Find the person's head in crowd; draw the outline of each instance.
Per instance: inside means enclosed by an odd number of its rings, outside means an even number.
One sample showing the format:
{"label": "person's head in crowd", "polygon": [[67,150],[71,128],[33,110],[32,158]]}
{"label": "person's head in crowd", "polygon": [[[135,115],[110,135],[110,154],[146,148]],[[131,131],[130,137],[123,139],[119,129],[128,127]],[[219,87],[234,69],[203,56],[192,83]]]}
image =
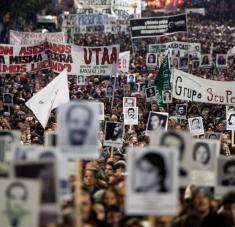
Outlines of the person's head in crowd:
{"label": "person's head in crowd", "polygon": [[92,208],[94,212],[95,210],[96,216],[96,218],[100,221],[105,221],[106,217],[106,209],[105,205],[101,202],[98,202],[94,203],[94,204]]}
{"label": "person's head in crowd", "polygon": [[231,160],[227,161],[223,167],[223,171],[225,178],[222,183],[224,185],[231,186],[235,186],[235,160]]}
{"label": "person's head in crowd", "polygon": [[101,200],[105,205],[106,206],[116,205],[118,202],[118,195],[116,191],[114,189],[110,188],[106,190],[105,190]]}
{"label": "person's head in crowd", "polygon": [[78,146],[83,145],[86,143],[88,134],[90,129],[90,126],[92,122],[93,116],[92,110],[88,107],[84,105],[74,105],[70,107],[70,108],[67,112],[66,118],[66,122],[69,132],[68,131],[68,136],[69,144],[72,145]]}
{"label": "person's head in crowd", "polygon": [[193,149],[193,160],[194,160],[199,163],[205,165],[209,163],[210,159],[210,148],[208,144],[204,142],[200,142],[196,143]]}
{"label": "person's head in crowd", "polygon": [[166,182],[167,172],[165,160],[161,154],[155,153],[150,151],[150,152],[145,154],[144,156],[139,158],[136,163],[136,166],[138,170],[140,170],[142,182],[141,186],[135,189],[138,192],[167,192],[168,190],[166,186]]}
{"label": "person's head in crowd", "polygon": [[105,175],[108,176],[113,174],[113,165],[110,164],[112,163],[107,163],[105,164],[105,168],[104,172],[105,170]]}
{"label": "person's head in crowd", "polygon": [[230,217],[234,225],[235,223],[235,191],[231,191],[227,193],[223,196],[222,201],[223,209],[224,213]]}
{"label": "person's head in crowd", "polygon": [[111,119],[111,121],[116,122],[118,121],[118,116],[116,114],[112,114]]}
{"label": "person's head in crowd", "polygon": [[193,189],[192,196],[192,203],[194,211],[200,215],[204,217],[210,212],[210,202],[212,195],[210,189],[206,187],[197,187]]}
{"label": "person's head in crowd", "polygon": [[152,102],[151,105],[151,110],[156,112],[157,110],[158,112],[158,107],[156,103],[154,102]]}
{"label": "person's head in crowd", "polygon": [[88,191],[83,190],[80,197],[80,205],[82,220],[84,222],[89,220],[91,214],[92,206],[92,199]]}
{"label": "person's head in crowd", "polygon": [[109,205],[111,206],[107,207],[107,224],[108,224],[113,227],[118,227],[119,225],[119,223],[122,217],[122,212],[121,208],[117,205]]}
{"label": "person's head in crowd", "polygon": [[126,162],[124,160],[121,160],[117,161],[114,165],[114,169],[116,176],[121,176],[125,173],[126,169]]}
{"label": "person's head in crowd", "polygon": [[83,184],[84,184],[83,187],[87,189],[90,192],[92,192],[94,189],[96,185],[97,181],[97,172],[93,170],[88,170],[88,169],[84,171]]}

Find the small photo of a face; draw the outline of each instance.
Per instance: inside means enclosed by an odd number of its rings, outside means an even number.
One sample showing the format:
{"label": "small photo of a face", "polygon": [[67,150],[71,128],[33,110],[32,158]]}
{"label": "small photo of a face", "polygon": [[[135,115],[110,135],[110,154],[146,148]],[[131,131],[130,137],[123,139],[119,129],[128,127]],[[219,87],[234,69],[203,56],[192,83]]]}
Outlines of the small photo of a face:
{"label": "small photo of a face", "polygon": [[128,74],[127,79],[127,83],[135,83],[136,81],[135,75],[131,74]]}
{"label": "small photo of a face", "polygon": [[124,124],[127,125],[137,125],[138,123],[138,107],[126,107],[123,109],[124,113]]}
{"label": "small photo of a face", "polygon": [[176,114],[177,118],[179,118],[186,119],[187,111],[187,105],[185,104],[176,104]]}
{"label": "small photo of a face", "polygon": [[3,93],[3,101],[5,105],[13,105],[13,94],[9,93],[5,93],[4,95]]}
{"label": "small photo of a face", "polygon": [[167,129],[168,119],[168,113],[156,112],[154,112],[150,111],[147,125],[147,134],[149,130],[150,131],[161,129],[165,129],[165,130]]}
{"label": "small photo of a face", "polygon": [[134,97],[124,97],[123,100],[123,107],[135,107],[136,105],[136,98]]}
{"label": "small photo of a face", "polygon": [[200,135],[204,134],[204,129],[203,124],[202,117],[196,117],[194,118],[190,118],[188,119],[190,132],[195,135]]}
{"label": "small photo of a face", "polygon": [[108,97],[112,97],[113,93],[113,86],[112,85],[108,85],[106,89],[106,96]]}
{"label": "small photo of a face", "polygon": [[172,103],[172,95],[170,90],[164,90],[166,91],[162,91],[163,104],[164,103]]}
{"label": "small photo of a face", "polygon": [[77,78],[77,85],[85,85],[85,77],[82,75],[78,75]]}
{"label": "small photo of a face", "polygon": [[226,67],[227,63],[227,55],[225,54],[217,54],[216,57],[216,63],[218,67]]}
{"label": "small photo of a face", "polygon": [[226,159],[221,157],[221,158],[218,159],[218,178],[219,185],[224,186],[235,186],[235,160],[234,158]]}
{"label": "small photo of a face", "polygon": [[199,143],[195,143],[193,149],[193,160],[198,163],[205,165],[209,163],[210,159],[210,148],[208,144],[204,142],[197,142]]}
{"label": "small photo of a face", "polygon": [[227,112],[227,130],[234,130],[235,128],[235,111],[231,111]]}
{"label": "small photo of a face", "polygon": [[146,88],[146,95],[147,99],[150,99],[155,97],[156,95],[156,88],[154,87],[148,87],[150,88]]}

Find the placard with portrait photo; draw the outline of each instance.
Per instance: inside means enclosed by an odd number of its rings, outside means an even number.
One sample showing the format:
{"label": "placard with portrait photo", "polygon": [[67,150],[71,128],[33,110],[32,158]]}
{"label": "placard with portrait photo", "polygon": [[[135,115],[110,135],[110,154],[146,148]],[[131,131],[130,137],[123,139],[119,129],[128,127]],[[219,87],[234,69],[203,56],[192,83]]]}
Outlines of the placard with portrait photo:
{"label": "placard with portrait photo", "polygon": [[221,141],[222,135],[221,133],[215,132],[205,132],[205,139],[214,140],[216,140]]}
{"label": "placard with portrait photo", "polygon": [[191,168],[189,163],[190,157],[190,152],[187,152],[192,150],[192,144],[193,138],[191,134],[182,131],[174,130],[165,131],[161,130],[156,132],[151,133],[150,138],[150,146],[157,146],[169,148],[173,148],[177,150],[179,161],[178,159],[179,164],[178,169],[179,185],[183,187],[187,186],[189,183],[190,172],[190,168]]}
{"label": "placard with portrait photo", "polygon": [[0,206],[0,226],[3,227],[39,227],[39,216],[40,194],[40,182],[36,180],[14,179],[0,179],[0,183],[1,187],[0,194],[1,201]]}
{"label": "placard with portrait photo", "polygon": [[172,95],[171,90],[163,90],[162,93],[162,99],[163,103],[172,103]]}
{"label": "placard with portrait photo", "polygon": [[0,163],[12,161],[14,157],[14,153],[16,146],[20,144],[20,140],[21,132],[16,130],[2,130],[4,131],[0,131]]}
{"label": "placard with portrait photo", "polygon": [[187,56],[185,57],[180,57],[180,58],[179,61],[180,59],[179,64],[179,69],[187,69],[188,67],[188,57]]}
{"label": "placard with portrait photo", "polygon": [[227,55],[225,54],[216,54],[216,67],[219,68],[226,68],[227,66]]}
{"label": "placard with portrait photo", "polygon": [[99,114],[98,106],[97,102],[70,102],[70,103],[60,106],[58,110],[57,125],[58,123],[58,144],[63,152],[67,155],[68,158],[75,159],[95,159],[99,157],[98,144],[99,122],[98,118]]}
{"label": "placard with portrait photo", "polygon": [[128,173],[126,182],[127,186],[125,209],[126,214],[131,215],[173,215],[177,213],[178,195],[178,182],[177,177],[178,155],[175,149],[158,147],[148,147],[144,148],[132,148],[128,149],[128,160],[127,165],[128,169]]}
{"label": "placard with portrait photo", "polygon": [[78,75],[77,78],[77,85],[81,86],[84,85],[85,85],[85,76],[83,75]]}
{"label": "placard with portrait photo", "polygon": [[187,104],[176,104],[176,115],[177,119],[187,119]]}
{"label": "placard with portrait photo", "polygon": [[124,128],[124,124],[121,122],[106,122],[105,125],[105,135],[104,146],[118,147],[122,147],[123,146]]}
{"label": "placard with portrait photo", "polygon": [[204,128],[203,121],[202,117],[195,117],[193,118],[188,118],[189,128],[191,133],[195,136],[199,135],[203,135],[204,133]]}
{"label": "placard with portrait photo", "polygon": [[235,111],[228,111],[226,114],[227,129],[228,130],[235,130]]}
{"label": "placard with portrait photo", "polygon": [[200,67],[205,68],[210,68],[211,66],[212,61],[211,54],[201,54],[201,62]]}
{"label": "placard with portrait photo", "polygon": [[8,105],[11,106],[15,103],[13,101],[14,95],[12,93],[3,93],[3,101],[4,105]]}
{"label": "placard with portrait photo", "polygon": [[210,186],[214,187],[216,184],[216,177],[215,173],[216,171],[216,167],[217,155],[219,154],[220,146],[220,142],[216,140],[200,139],[195,139],[193,140],[190,164],[191,168],[190,179],[190,184],[198,186]]}
{"label": "placard with portrait photo", "polygon": [[217,157],[217,169],[216,173],[217,177],[217,185],[215,188],[215,195],[218,199],[222,197],[226,192],[234,190],[235,186],[235,158],[231,156],[229,157],[228,157],[221,156]]}
{"label": "placard with portrait photo", "polygon": [[128,107],[136,107],[136,97],[123,97],[123,108]]}
{"label": "placard with portrait photo", "polygon": [[114,89],[112,85],[108,85],[106,88],[106,96],[108,97],[112,97],[113,95],[113,89]]}
{"label": "placard with portrait photo", "polygon": [[128,74],[127,77],[127,83],[135,83],[136,82],[136,78],[134,74]]}
{"label": "placard with portrait photo", "polygon": [[154,67],[157,68],[155,67],[159,67],[158,54],[154,53],[147,53],[146,58],[146,63],[147,67],[152,67],[150,68]]}
{"label": "placard with portrait photo", "polygon": [[138,125],[138,107],[124,107],[123,111],[124,113],[124,125]]}
{"label": "placard with portrait photo", "polygon": [[154,86],[150,87],[149,87],[145,89],[146,93],[146,98],[147,102],[151,102],[149,101],[156,99],[156,87]]}
{"label": "placard with portrait photo", "polygon": [[28,179],[36,179],[41,181],[41,193],[40,197],[41,209],[42,216],[45,218],[44,222],[48,221],[45,219],[51,219],[53,215],[55,219],[52,221],[55,221],[58,217],[60,211],[59,196],[60,198],[59,191],[59,181],[58,177],[56,160],[52,160],[28,161],[22,160],[24,161],[15,161],[13,164],[13,176],[17,178]]}
{"label": "placard with portrait photo", "polygon": [[150,131],[154,131],[162,129],[166,131],[167,130],[168,122],[168,113],[164,112],[156,112],[150,111],[149,114],[146,130],[146,135],[148,135],[152,132]]}

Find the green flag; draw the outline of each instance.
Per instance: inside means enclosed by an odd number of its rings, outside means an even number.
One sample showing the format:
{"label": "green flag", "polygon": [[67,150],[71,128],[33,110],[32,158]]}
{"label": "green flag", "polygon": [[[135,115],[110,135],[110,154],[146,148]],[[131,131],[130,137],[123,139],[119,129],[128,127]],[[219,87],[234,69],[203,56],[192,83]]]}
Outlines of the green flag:
{"label": "green flag", "polygon": [[171,76],[171,71],[169,65],[168,55],[166,55],[160,67],[158,75],[156,77],[154,82],[156,89],[157,100],[156,101],[159,106],[163,106],[162,97],[162,91],[167,90],[171,90],[171,86],[170,82]]}

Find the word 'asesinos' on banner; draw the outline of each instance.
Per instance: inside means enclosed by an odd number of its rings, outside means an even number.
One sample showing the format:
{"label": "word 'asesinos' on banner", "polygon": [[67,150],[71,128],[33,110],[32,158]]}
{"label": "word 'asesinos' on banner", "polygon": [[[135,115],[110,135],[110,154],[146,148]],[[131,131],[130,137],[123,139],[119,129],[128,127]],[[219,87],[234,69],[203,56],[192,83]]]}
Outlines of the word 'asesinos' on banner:
{"label": "word 'asesinos' on banner", "polygon": [[88,47],[78,46],[67,44],[62,44],[56,43],[47,42],[37,45],[23,45],[25,46],[17,45],[0,45],[0,74],[7,73],[13,74],[16,73],[33,72],[48,68],[51,68],[54,72],[58,73],[62,72],[66,67],[68,74],[73,75],[110,75],[115,74],[117,70],[119,51],[119,45],[106,46],[100,47]]}

